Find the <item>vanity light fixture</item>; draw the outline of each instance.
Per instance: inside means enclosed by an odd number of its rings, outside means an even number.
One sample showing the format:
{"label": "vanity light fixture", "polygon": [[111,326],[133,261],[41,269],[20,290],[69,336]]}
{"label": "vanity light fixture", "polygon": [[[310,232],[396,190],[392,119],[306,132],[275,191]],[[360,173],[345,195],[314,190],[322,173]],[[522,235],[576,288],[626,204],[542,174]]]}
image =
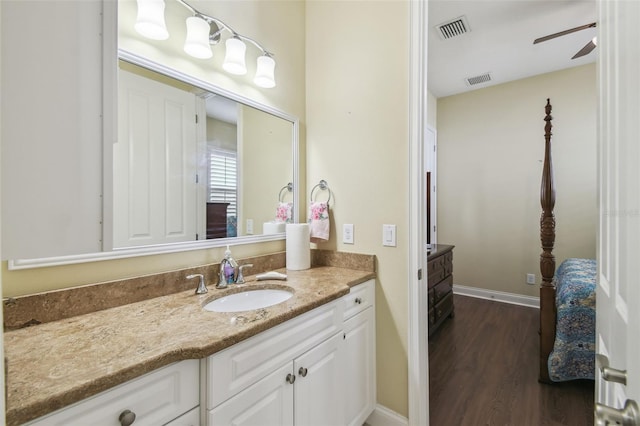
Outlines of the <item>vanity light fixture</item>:
{"label": "vanity light fixture", "polygon": [[164,16],[165,5],[164,0],[138,0],[138,10],[135,28],[141,35],[154,40],[166,40],[169,36],[166,26]]}
{"label": "vanity light fixture", "polygon": [[[236,32],[226,24],[218,19],[200,12],[183,0],[175,0],[189,10],[194,15],[186,19],[187,34],[184,46],[184,51],[191,56],[201,59],[207,59],[213,56],[211,45],[219,44],[223,30],[228,31],[231,35],[225,42],[226,52],[223,64],[223,69],[231,74],[244,75],[247,71],[245,60],[247,46],[246,41],[254,45],[263,53],[257,59],[256,73],[253,81],[258,87],[269,88],[276,87],[274,73],[275,65],[274,56],[254,40]],[[164,18],[165,0],[137,0],[138,12],[135,28],[141,35],[154,40],[164,40],[169,37]]]}
{"label": "vanity light fixture", "polygon": [[223,68],[229,73],[237,75],[244,75],[247,71],[245,61],[246,45],[236,34],[231,38],[227,39],[225,43],[226,47],[226,53],[223,65]]}

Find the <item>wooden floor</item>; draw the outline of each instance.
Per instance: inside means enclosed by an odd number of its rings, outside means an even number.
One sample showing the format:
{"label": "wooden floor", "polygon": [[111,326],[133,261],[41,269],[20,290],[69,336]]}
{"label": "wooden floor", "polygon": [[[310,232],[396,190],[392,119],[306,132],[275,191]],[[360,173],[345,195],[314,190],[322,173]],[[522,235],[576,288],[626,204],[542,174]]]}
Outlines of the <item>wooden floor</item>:
{"label": "wooden floor", "polygon": [[530,426],[547,425],[593,425],[593,381],[577,381],[547,385],[538,383],[539,313],[537,309],[480,299],[454,295],[455,317],[446,321],[429,341],[430,385],[430,424],[435,426],[446,425],[464,426],[489,425]]}

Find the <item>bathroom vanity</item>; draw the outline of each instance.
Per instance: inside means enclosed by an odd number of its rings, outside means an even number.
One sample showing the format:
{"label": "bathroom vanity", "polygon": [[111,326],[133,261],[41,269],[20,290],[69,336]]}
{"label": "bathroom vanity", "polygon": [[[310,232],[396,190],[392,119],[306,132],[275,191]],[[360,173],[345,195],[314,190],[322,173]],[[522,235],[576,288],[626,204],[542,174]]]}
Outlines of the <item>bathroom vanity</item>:
{"label": "bathroom vanity", "polygon": [[[31,421],[35,425],[128,424],[135,414],[135,425],[255,424],[255,419],[272,424],[310,424],[322,419],[325,424],[361,425],[375,408],[375,309],[373,272],[323,266],[304,271],[287,271],[288,282],[258,282],[249,277],[247,284],[223,291],[210,288],[209,293],[199,296],[187,291],[5,333],[5,346],[9,369],[8,381],[7,422],[10,426]],[[202,307],[220,294],[258,287],[277,287],[285,284],[294,294],[290,299],[277,305],[253,311],[225,313],[203,311]]]}

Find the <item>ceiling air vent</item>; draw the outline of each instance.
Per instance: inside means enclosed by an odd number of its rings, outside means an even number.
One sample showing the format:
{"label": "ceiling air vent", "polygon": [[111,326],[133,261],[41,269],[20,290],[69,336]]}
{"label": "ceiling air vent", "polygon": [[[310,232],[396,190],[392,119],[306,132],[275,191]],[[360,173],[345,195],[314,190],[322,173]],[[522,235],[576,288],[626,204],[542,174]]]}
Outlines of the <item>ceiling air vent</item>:
{"label": "ceiling air vent", "polygon": [[470,28],[467,21],[465,16],[462,16],[446,22],[436,26],[437,31],[441,39],[446,40],[466,33],[470,31]]}
{"label": "ceiling air vent", "polygon": [[466,82],[468,86],[471,86],[484,83],[491,81],[491,77],[490,73],[486,73],[481,75],[473,77],[466,78]]}

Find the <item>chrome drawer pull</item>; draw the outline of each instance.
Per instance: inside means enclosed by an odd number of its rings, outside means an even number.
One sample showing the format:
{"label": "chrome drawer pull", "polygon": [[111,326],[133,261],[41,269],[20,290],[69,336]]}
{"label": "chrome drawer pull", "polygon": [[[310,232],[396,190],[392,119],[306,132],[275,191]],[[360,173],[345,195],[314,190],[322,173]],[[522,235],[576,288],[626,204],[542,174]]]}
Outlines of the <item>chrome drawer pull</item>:
{"label": "chrome drawer pull", "polygon": [[362,303],[362,299],[358,297],[356,299],[355,297],[355,302],[356,304],[360,304]]}

